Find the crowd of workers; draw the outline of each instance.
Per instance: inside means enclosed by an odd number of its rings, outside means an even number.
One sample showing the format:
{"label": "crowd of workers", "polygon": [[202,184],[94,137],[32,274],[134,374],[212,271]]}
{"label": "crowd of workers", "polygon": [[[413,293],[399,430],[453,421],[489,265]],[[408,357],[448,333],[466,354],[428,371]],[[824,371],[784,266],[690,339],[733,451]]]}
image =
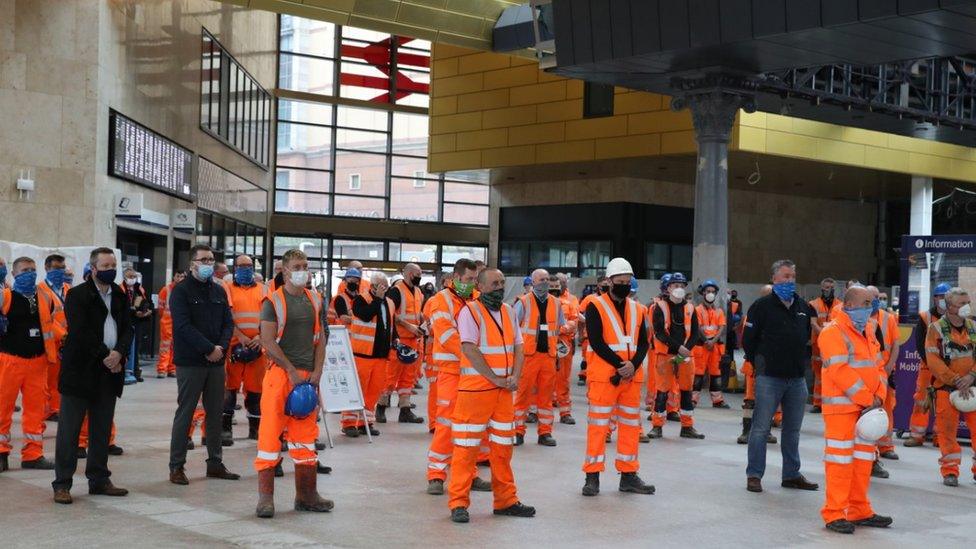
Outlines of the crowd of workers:
{"label": "crowd of workers", "polygon": [[[655,488],[640,478],[639,444],[662,437],[668,420],[678,421],[680,438],[703,440],[693,417],[705,389],[713,408],[729,409],[723,395],[735,367],[735,348],[744,350],[745,395],[739,444],[748,444],[747,490],[761,493],[767,445],[781,443],[784,489],[819,490],[800,473],[798,442],[805,409],[824,416],[826,501],[821,513],[828,530],[852,534],[857,526],[888,527],[892,518],[874,514],[867,494],[871,476],[888,477],[878,458],[899,459],[893,447],[894,372],[899,346],[897,317],[878,288],[849,281],[842,297],[835,297],[834,279],[822,280],[820,296],[808,303],[796,293],[796,266],[785,260],[772,265],[771,282],[746,312],[736,293],[706,279],[697,289],[697,306],[682,272],[663,276],[659,294],[647,306],[636,300],[637,280],[627,259],[612,258],[592,293],[580,300],[569,291],[568,276],[537,269],[524,279],[524,294],[506,304],[504,273],[469,259],[459,259],[435,292],[422,290],[420,266],[410,263],[394,283],[378,271],[366,277],[361,263],[350,262],[330,303],[311,284],[306,256],[291,249],[274,266],[274,277],[264,284],[250,256],[237,256],[232,275],[207,246],[193,247],[190,267],[159,292],[160,342],[157,376],[177,378],[178,396],[170,447],[170,482],[188,485],[185,464],[195,425],[203,424],[207,477],[238,480],[222,463],[222,447],[231,446],[238,393],[243,394],[249,438],[257,440],[258,517],[274,516],[274,478],[282,476],[282,451],[295,461],[296,510],[326,512],[334,505],[317,493],[316,477],[330,470],[318,462],[318,418],[295,388],[320,384],[330,324],[348,329],[366,410],[340,416],[345,437],[376,436],[394,404],[401,424],[425,424],[431,434],[426,475],[429,495],[447,494],[452,521],[469,522],[470,491],[493,491],[495,515],[532,517],[536,510],[518,499],[511,463],[514,447],[524,444],[529,424],[536,424],[537,444],[554,448],[553,424],[575,425],[570,389],[574,355],[581,353],[580,383],[587,386],[587,443],[582,465],[584,496],[598,496],[608,443],[615,437],[619,491],[653,495]],[[123,385],[141,380],[133,341],[138,324],[154,310],[134,270],[125,270],[123,285],[116,285],[116,258],[109,248],[94,249],[77,287],[62,255],[52,254],[44,262],[45,279],[37,283],[37,264],[22,257],[11,262],[12,286],[0,285],[0,473],[9,467],[12,416],[18,395],[22,396],[23,468],[55,469],[54,501],[67,504],[78,458],[85,458],[89,493],[123,497],[127,491],[112,484],[106,456],[123,452],[114,442],[114,407]],[[976,375],[976,331],[966,291],[942,284],[934,290],[934,307],[922,313],[914,336],[923,355],[907,447],[922,445],[933,413],[944,485],[957,487],[962,453],[955,432],[961,416],[973,431],[976,426],[973,386]],[[422,374],[429,381],[427,420],[415,414],[411,398]],[[54,464],[43,456],[44,420],[59,422]],[[865,416],[886,418],[877,439],[866,438]],[[490,465],[491,481],[479,477],[478,464]],[[643,430],[642,406],[649,412],[650,430]],[[769,433],[773,424],[782,427],[781,442]],[[7,279],[7,264],[0,258],[0,282]],[[808,395],[807,373],[815,379]]]}

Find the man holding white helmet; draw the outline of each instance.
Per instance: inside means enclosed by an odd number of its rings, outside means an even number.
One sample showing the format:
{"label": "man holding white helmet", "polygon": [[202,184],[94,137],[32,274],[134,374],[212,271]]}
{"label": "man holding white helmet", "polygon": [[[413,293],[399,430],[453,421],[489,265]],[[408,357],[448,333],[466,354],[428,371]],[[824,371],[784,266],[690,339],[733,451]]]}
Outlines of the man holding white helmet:
{"label": "man holding white helmet", "polygon": [[824,459],[826,482],[826,500],[821,514],[828,530],[851,535],[857,526],[888,527],[892,522],[891,518],[875,514],[868,498],[872,467],[876,457],[876,442],[887,430],[887,417],[882,408],[887,390],[887,375],[879,362],[880,348],[871,323],[873,293],[862,286],[854,285],[845,292],[843,307],[821,332],[818,341],[822,359],[822,400],[825,442]]}
{"label": "man holding white helmet", "polygon": [[[957,440],[957,431],[960,418],[964,419],[971,433],[976,433],[976,391],[973,387],[976,376],[976,323],[971,318],[971,299],[966,290],[954,286],[945,295],[946,312],[943,317],[929,326],[925,342],[926,362],[933,376],[933,385],[936,389],[936,430],[939,434],[940,462],[943,483],[947,486],[958,487],[958,477],[961,460],[961,448]],[[976,457],[974,457],[972,471],[976,481]],[[976,442],[972,445],[976,453]]]}

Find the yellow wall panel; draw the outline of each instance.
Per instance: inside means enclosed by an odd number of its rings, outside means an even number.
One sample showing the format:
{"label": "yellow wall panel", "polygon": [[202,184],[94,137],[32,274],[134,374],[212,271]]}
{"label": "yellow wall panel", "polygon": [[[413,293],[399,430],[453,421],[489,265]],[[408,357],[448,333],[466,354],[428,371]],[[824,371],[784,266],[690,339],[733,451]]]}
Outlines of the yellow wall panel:
{"label": "yellow wall panel", "polygon": [[592,118],[587,119],[570,121],[566,123],[566,130],[567,138],[573,140],[577,139],[611,137],[626,135],[627,131],[628,119],[626,115],[619,116]]}
{"label": "yellow wall panel", "polygon": [[582,99],[584,86],[583,81],[579,80],[568,80],[567,83],[567,99]]}
{"label": "yellow wall panel", "polygon": [[[782,156],[815,159],[817,143],[815,138],[779,131],[773,131],[767,130],[765,144],[765,153]],[[743,146],[741,150],[746,150]]]}
{"label": "yellow wall panel", "polygon": [[510,97],[511,105],[519,105],[536,104],[562,100],[566,98],[566,85],[565,81],[558,81],[512,88]]}
{"label": "yellow wall panel", "polygon": [[495,54],[490,52],[475,53],[477,54],[467,55],[459,58],[459,73],[464,74],[509,68],[511,65],[511,58],[508,56]]}
{"label": "yellow wall panel", "polygon": [[614,102],[614,114],[627,114],[659,110],[662,110],[662,96],[655,94],[635,92],[621,94],[615,95]]}
{"label": "yellow wall panel", "polygon": [[595,143],[595,159],[599,160],[626,157],[655,156],[661,154],[661,134],[656,134],[598,139]]}
{"label": "yellow wall panel", "polygon": [[767,152],[766,149],[766,137],[767,133],[762,129],[748,126],[740,126],[737,131],[733,132],[735,137],[733,150],[746,150],[763,153]]}
{"label": "yellow wall panel", "polygon": [[909,169],[909,164],[908,155],[903,152],[882,147],[866,146],[864,153],[864,163],[865,167],[888,171],[905,172]]}
{"label": "yellow wall panel", "polygon": [[435,80],[432,85],[431,94],[432,97],[441,97],[460,94],[477,92],[482,90],[484,78],[482,73],[472,73],[474,74],[463,75]]}
{"label": "yellow wall panel", "polygon": [[572,120],[577,119],[581,116],[583,107],[581,99],[572,99],[570,100],[546,103],[537,105],[537,116],[538,122],[550,122]]}
{"label": "yellow wall panel", "polygon": [[506,69],[484,72],[484,89],[489,89],[510,88],[523,85],[534,84],[538,82],[539,68],[535,65],[526,65]]}
{"label": "yellow wall panel", "polygon": [[629,115],[628,126],[629,134],[662,133],[672,131],[677,131],[688,130],[693,128],[690,112],[688,110],[676,112],[669,110],[661,110],[652,112]]}
{"label": "yellow wall panel", "polygon": [[433,154],[435,153],[452,152],[456,151],[457,134],[451,133],[450,134],[432,135],[429,140],[429,153]]}
{"label": "yellow wall panel", "polygon": [[535,149],[534,145],[521,146],[489,149],[482,151],[482,160],[481,167],[502,167],[507,166],[530,165],[536,163]]}
{"label": "yellow wall panel", "polygon": [[458,111],[458,96],[448,96],[444,97],[432,98],[430,108],[432,112],[436,112],[440,115],[445,115],[456,114]]}
{"label": "yellow wall panel", "polygon": [[528,106],[514,107],[484,111],[483,113],[483,128],[511,127],[532,124],[536,123],[536,108],[533,104]]}
{"label": "yellow wall panel", "polygon": [[447,153],[431,154],[428,161],[429,169],[432,173],[437,173],[445,171],[455,171],[481,168],[481,151],[475,150],[473,151],[468,151]]}
{"label": "yellow wall panel", "polygon": [[593,160],[595,144],[593,140],[587,140],[585,141],[574,141],[568,142],[538,145],[536,148],[536,162],[540,164],[582,161]]}
{"label": "yellow wall panel", "polygon": [[512,130],[509,135],[509,145],[518,145],[560,142],[566,140],[566,125],[560,121],[556,123],[552,123],[522,126]]}
{"label": "yellow wall panel", "polygon": [[687,130],[685,131],[670,132],[661,134],[661,154],[667,155],[672,154],[697,154],[697,145],[693,130]]}
{"label": "yellow wall panel", "polygon": [[509,89],[498,89],[461,95],[457,96],[457,104],[458,112],[462,112],[481,111],[506,107],[509,106]]}
{"label": "yellow wall panel", "polygon": [[430,131],[431,135],[436,135],[445,133],[471,131],[481,129],[482,112],[474,112],[460,114],[434,117],[430,121]]}
{"label": "yellow wall panel", "polygon": [[437,79],[450,77],[458,75],[459,67],[459,58],[447,58],[433,61],[431,72],[432,78]]}
{"label": "yellow wall panel", "polygon": [[864,145],[844,142],[831,139],[821,138],[817,138],[817,145],[816,154],[819,159],[831,163],[857,165],[863,164],[865,159]]}
{"label": "yellow wall panel", "polygon": [[486,148],[501,147],[508,145],[508,128],[497,128],[499,129],[481,130],[470,132],[461,132],[456,134],[457,142],[456,148],[458,151],[473,150],[478,150]]}

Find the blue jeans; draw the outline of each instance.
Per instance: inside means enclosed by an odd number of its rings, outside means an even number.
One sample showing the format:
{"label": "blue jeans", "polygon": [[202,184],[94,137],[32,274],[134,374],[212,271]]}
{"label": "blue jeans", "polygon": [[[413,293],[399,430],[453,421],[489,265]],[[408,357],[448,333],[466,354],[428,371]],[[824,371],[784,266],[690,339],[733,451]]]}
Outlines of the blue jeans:
{"label": "blue jeans", "polygon": [[808,391],[805,378],[780,378],[762,375],[757,375],[755,385],[755,404],[748,444],[748,464],[746,472],[748,478],[763,478],[766,464],[767,438],[770,432],[772,418],[777,408],[782,405],[783,418],[780,443],[783,460],[782,479],[787,480],[800,476],[799,436],[808,396]]}
{"label": "blue jeans", "polygon": [[125,374],[126,378],[134,378],[134,373],[136,361],[137,360],[136,353],[136,343],[134,338],[130,347],[130,351],[128,359],[125,366]]}

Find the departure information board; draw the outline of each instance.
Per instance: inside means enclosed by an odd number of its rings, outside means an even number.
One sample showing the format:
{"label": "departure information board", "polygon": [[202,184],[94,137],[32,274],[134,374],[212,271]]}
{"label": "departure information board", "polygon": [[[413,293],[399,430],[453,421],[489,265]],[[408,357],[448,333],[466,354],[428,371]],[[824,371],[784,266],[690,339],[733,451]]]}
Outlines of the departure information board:
{"label": "departure information board", "polygon": [[151,188],[192,202],[195,198],[192,167],[194,155],[192,151],[180,145],[115,111],[110,111],[109,160],[109,175]]}

